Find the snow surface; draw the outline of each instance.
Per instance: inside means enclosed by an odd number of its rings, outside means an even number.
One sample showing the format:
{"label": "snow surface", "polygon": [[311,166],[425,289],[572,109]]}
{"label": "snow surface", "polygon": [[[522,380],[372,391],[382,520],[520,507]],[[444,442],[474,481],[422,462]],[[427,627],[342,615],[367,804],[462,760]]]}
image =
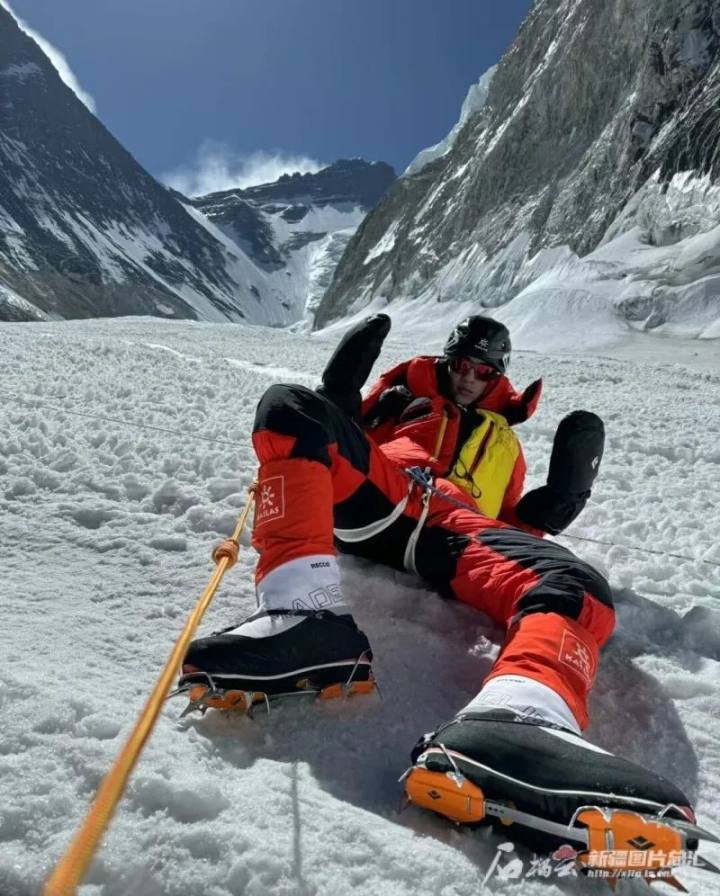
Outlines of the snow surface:
{"label": "snow surface", "polygon": [[[0,895],[31,896],[58,858],[132,725],[191,608],[211,575],[210,548],[232,529],[255,469],[249,437],[255,404],[265,388],[279,378],[315,385],[338,334],[303,335],[260,327],[138,319],[0,325],[3,427],[0,431],[0,513],[3,555],[3,648],[0,661]],[[452,826],[415,808],[399,813],[400,777],[417,736],[452,716],[478,689],[495,656],[500,632],[480,613],[440,598],[408,576],[346,557],[341,560],[346,593],[374,648],[382,696],[278,708],[254,721],[215,714],[178,721],[184,702],[168,703],[81,892],[83,896],[298,896],[347,894],[473,896],[483,890],[536,895],[610,892],[603,882],[568,880],[482,881],[502,840]],[[521,428],[532,486],[543,480],[555,424],[569,410],[580,405],[603,415],[608,429],[608,448],[592,500],[570,533],[591,541],[561,540],[608,574],[618,603],[619,630],[606,651],[591,705],[590,740],[670,776],[695,799],[700,823],[720,835],[720,703],[717,684],[720,667],[720,358],[707,355],[693,368],[695,344],[666,338],[662,363],[640,362],[639,342],[627,341],[624,358],[516,353],[511,373],[518,387],[543,374],[547,389],[537,416]],[[201,628],[206,634],[239,620],[254,607],[252,573],[255,557],[246,537],[239,564],[227,576]],[[398,320],[377,369],[440,346],[438,322]],[[720,893],[718,879],[694,868],[677,873],[696,896]],[[700,853],[719,864],[720,847],[704,844]],[[645,894],[645,886],[626,884],[618,892]],[[644,347],[661,342],[635,333]]]}

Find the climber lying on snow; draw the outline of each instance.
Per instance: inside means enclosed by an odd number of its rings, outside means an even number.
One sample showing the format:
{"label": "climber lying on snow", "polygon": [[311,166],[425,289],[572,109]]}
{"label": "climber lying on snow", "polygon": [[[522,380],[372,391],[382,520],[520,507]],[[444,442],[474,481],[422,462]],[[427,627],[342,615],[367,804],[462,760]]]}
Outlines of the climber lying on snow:
{"label": "climber lying on snow", "polygon": [[418,357],[387,372],[362,403],[360,393],[390,328],[389,318],[377,314],[349,332],[333,355],[317,391],[296,385],[272,385],[258,405],[253,436],[259,467],[253,543],[260,555],[256,571],[257,613],[234,629],[193,642],[185,659],[181,684],[200,692],[198,704],[246,709],[255,702],[298,692],[334,695],[372,689],[371,648],[345,603],[335,549],[420,575],[442,594],[474,606],[506,628],[505,642],[479,693],[447,723],[417,742],[405,788],[411,799],[455,820],[478,821],[485,817],[485,798],[525,814],[513,839],[521,839],[523,825],[542,830],[548,841],[573,839],[568,826],[576,817],[610,828],[617,843],[656,840],[657,834],[635,813],[615,826],[610,813],[589,814],[582,807],[607,807],[675,819],[693,820],[688,800],[678,788],[656,774],[586,743],[579,733],[588,724],[587,699],[597,673],[600,651],[614,628],[612,592],[602,575],[567,549],[532,532],[558,532],[580,512],[591,490],[603,449],[603,423],[591,413],[576,412],[563,420],[555,437],[547,484],[522,496],[525,463],[513,427],[533,413],[540,394],[539,380],[518,394],[506,378],[511,343],[506,329],[488,318],[472,317],[454,328],[442,357]]}

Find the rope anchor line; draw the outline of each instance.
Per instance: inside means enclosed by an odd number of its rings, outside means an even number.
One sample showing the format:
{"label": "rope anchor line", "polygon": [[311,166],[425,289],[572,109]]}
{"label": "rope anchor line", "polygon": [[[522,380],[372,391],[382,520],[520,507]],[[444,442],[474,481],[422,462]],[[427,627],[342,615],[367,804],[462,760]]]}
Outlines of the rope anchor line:
{"label": "rope anchor line", "polygon": [[584,536],[580,536],[568,533],[561,533],[558,537],[610,547],[633,551],[650,555],[654,555],[666,558],[668,557],[693,563],[702,563],[716,568],[720,568],[720,563],[710,560],[700,558],[696,558],[672,552],[632,545],[625,545]]}
{"label": "rope anchor line", "polygon": [[237,449],[240,443],[224,439],[219,439],[189,431],[180,431],[151,424],[145,424],[114,417],[95,414],[85,411],[72,410],[66,407],[43,403],[38,400],[25,398],[12,393],[4,392],[2,397],[13,399],[25,405],[30,410],[49,410],[106,423],[115,423],[127,427],[179,436],[184,439],[190,438]]}
{"label": "rope anchor line", "polygon": [[[630,545],[620,545],[613,542],[565,533],[560,533],[557,537],[564,538],[611,547],[629,550],[650,555],[657,555],[665,558],[670,557],[692,563],[702,563],[720,569],[720,563],[710,560],[701,559],[666,551]],[[479,510],[447,494],[434,486],[429,471],[416,466],[405,469],[406,475],[414,482],[427,491],[454,505],[470,510],[478,515],[483,516]]]}

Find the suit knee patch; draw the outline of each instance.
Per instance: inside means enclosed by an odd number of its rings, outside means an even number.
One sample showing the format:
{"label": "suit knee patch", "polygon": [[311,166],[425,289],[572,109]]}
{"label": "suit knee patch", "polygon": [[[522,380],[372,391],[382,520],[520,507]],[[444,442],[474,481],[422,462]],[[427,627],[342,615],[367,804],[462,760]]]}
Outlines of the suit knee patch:
{"label": "suit knee patch", "polygon": [[519,618],[534,613],[555,613],[564,617],[575,620],[579,618],[583,608],[584,602],[585,589],[582,583],[572,575],[556,574],[550,574],[545,577],[517,602],[515,618]]}

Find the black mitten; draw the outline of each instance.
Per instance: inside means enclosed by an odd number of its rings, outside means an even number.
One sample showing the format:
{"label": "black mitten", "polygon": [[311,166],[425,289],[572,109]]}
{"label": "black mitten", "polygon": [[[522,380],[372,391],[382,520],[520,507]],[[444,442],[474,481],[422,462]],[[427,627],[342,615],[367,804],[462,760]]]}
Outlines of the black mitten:
{"label": "black mitten", "polygon": [[316,390],[331,400],[352,417],[359,420],[361,411],[361,397],[360,393],[381,350],[383,342],[390,330],[391,320],[389,316],[384,314],[376,314],[354,326],[344,335],[325,368],[322,378],[322,385]]}
{"label": "black mitten", "polygon": [[384,314],[376,314],[359,323],[346,332],[330,359],[323,373],[322,382],[328,391],[360,391],[365,384],[373,366],[379,355],[384,341],[391,328],[391,318]]}
{"label": "black mitten", "polygon": [[597,475],[604,448],[604,426],[602,420],[595,414],[585,411],[574,411],[562,420],[555,434],[546,485],[528,492],[517,505],[516,514],[521,521],[552,534],[557,534],[567,527],[582,511],[591,493],[591,488]]}
{"label": "black mitten", "polygon": [[605,433],[603,422],[598,416],[591,412],[576,410],[562,420],[555,434],[547,481],[548,486],[555,490],[569,494],[583,493],[591,489],[598,472],[603,453]]}

